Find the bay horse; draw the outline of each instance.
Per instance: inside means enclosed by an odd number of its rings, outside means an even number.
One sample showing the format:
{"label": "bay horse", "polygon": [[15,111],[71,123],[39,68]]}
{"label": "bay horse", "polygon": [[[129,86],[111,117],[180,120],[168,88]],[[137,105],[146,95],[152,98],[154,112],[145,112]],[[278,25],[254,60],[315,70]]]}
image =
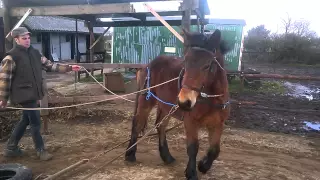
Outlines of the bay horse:
{"label": "bay horse", "polygon": [[[224,56],[229,50],[226,44],[221,38],[221,32],[217,29],[210,36],[196,32],[189,32],[183,29],[187,46],[187,51],[184,58],[162,55],[158,56],[153,60],[144,68],[137,72],[137,82],[139,90],[156,85],[177,77],[180,77],[178,81],[173,81],[158,87],[151,89],[147,92],[140,93],[136,95],[134,114],[132,121],[131,137],[124,160],[135,163],[136,159],[137,144],[128,150],[128,148],[137,142],[138,135],[145,129],[150,112],[157,105],[156,123],[160,122],[168,113],[173,106],[177,104],[179,108],[170,116],[183,121],[187,140],[187,154],[189,158],[187,166],[185,170],[185,177],[190,180],[197,180],[196,159],[199,147],[198,136],[199,128],[206,127],[209,134],[209,142],[210,146],[206,154],[198,164],[198,170],[205,174],[211,167],[214,160],[219,156],[220,150],[220,141],[223,130],[224,121],[228,118],[230,113],[229,98],[227,75],[224,69]],[[157,129],[159,140],[159,150],[160,156],[166,165],[172,163],[176,160],[169,151],[165,130],[170,119],[165,119]],[[215,97],[210,97],[210,95],[218,95]]]}

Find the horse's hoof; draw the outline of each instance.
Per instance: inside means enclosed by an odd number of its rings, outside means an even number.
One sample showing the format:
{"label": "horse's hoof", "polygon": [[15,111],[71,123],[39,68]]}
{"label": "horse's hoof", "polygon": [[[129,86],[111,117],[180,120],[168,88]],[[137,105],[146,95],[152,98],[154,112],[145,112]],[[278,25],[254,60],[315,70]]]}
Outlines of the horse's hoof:
{"label": "horse's hoof", "polygon": [[168,164],[166,165],[171,164],[173,163],[177,160],[171,156],[170,156],[164,160],[165,164]]}
{"label": "horse's hoof", "polygon": [[212,166],[208,165],[208,164],[206,160],[206,158],[203,159],[205,160],[200,160],[198,164],[198,169],[200,172],[204,174],[207,173],[207,172],[210,168]]}
{"label": "horse's hoof", "polygon": [[125,161],[130,162],[136,162],[136,157],[131,155],[127,156],[125,156]]}
{"label": "horse's hoof", "polygon": [[187,178],[187,180],[198,180],[198,177],[196,176],[191,177]]}
{"label": "horse's hoof", "polygon": [[186,168],[185,172],[185,176],[187,180],[198,180],[198,178],[196,170],[194,171],[188,171]]}

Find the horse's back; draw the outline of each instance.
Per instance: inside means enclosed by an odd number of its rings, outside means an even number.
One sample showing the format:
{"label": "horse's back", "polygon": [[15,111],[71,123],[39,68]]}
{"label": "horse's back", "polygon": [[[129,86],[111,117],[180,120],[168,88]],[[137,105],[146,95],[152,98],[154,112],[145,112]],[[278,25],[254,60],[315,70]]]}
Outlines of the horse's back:
{"label": "horse's back", "polygon": [[144,84],[145,86],[145,81],[148,75],[148,71],[147,68],[149,69],[150,77],[150,81],[152,81],[153,83],[150,82],[150,85],[154,85],[167,80],[174,78],[178,76],[183,66],[182,65],[183,59],[179,57],[175,56],[159,55],[161,56],[158,56],[143,68],[141,70],[137,71],[136,75],[137,83],[140,88],[138,89],[143,89]]}
{"label": "horse's back", "polygon": [[[182,65],[183,59],[179,57],[175,56],[159,55],[161,56],[156,57],[154,60],[149,63],[149,67],[153,72],[157,72],[159,71],[168,73],[170,72],[175,73],[173,74],[179,73],[183,66]],[[164,75],[163,73],[162,75]]]}

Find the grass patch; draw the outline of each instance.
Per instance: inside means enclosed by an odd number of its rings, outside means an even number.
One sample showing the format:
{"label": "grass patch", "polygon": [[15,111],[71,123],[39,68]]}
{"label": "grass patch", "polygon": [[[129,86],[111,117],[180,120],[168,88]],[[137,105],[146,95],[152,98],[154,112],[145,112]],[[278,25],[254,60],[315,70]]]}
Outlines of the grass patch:
{"label": "grass patch", "polygon": [[[243,92],[249,92],[264,93],[283,94],[286,92],[285,87],[281,82],[277,81],[267,81],[261,80],[261,84],[260,87],[256,88],[254,88],[244,85]],[[229,91],[232,93],[236,93],[240,91],[240,80],[238,77],[234,79],[229,83]]]}

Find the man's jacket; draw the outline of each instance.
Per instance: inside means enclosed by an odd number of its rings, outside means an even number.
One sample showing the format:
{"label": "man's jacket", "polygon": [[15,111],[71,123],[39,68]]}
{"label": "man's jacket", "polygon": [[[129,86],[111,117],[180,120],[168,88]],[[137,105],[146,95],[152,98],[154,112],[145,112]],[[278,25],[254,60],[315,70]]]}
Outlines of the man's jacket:
{"label": "man's jacket", "polygon": [[33,101],[42,100],[44,93],[42,75],[42,70],[60,72],[67,72],[72,70],[72,67],[68,65],[57,64],[53,63],[49,60],[40,54],[40,52],[31,46],[28,48],[18,45],[17,44],[14,48],[7,52],[5,58],[1,61],[0,78],[0,100],[6,101],[10,98],[11,103],[15,104],[19,104],[24,103],[29,101]]}

